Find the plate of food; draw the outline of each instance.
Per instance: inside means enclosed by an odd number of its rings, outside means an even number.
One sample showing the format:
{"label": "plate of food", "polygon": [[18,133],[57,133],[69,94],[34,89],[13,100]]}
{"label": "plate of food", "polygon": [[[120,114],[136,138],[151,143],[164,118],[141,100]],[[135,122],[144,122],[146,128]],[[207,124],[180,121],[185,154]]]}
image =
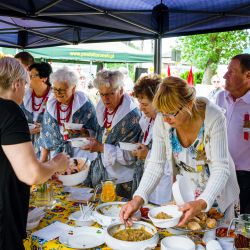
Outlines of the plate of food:
{"label": "plate of food", "polygon": [[145,221],[151,222],[150,218],[148,216],[149,210],[156,207],[156,206],[149,204],[145,205],[143,205],[140,209],[141,215],[141,219]]}
{"label": "plate of food", "polygon": [[90,161],[88,159],[82,158],[72,158],[71,161],[70,167],[67,169],[62,173],[60,173],[57,175],[59,180],[62,181],[64,186],[73,186],[77,185],[81,183],[87,178],[89,170],[90,165]]}
{"label": "plate of food", "polygon": [[220,225],[221,220],[224,216],[224,214],[219,212],[216,208],[211,208],[207,213],[203,212],[201,212],[201,213],[190,220],[182,227],[172,227],[176,230],[182,231],[188,233],[201,233],[217,229]]}

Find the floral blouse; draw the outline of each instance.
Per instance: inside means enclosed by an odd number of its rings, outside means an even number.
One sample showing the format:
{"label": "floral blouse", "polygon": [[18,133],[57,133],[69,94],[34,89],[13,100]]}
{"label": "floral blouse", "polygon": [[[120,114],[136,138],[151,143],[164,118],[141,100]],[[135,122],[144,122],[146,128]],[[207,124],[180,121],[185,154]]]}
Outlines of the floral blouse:
{"label": "floral blouse", "polygon": [[196,199],[202,192],[205,188],[207,182],[210,174],[208,165],[206,161],[206,156],[204,144],[204,123],[200,130],[198,135],[193,144],[186,148],[182,146],[177,136],[176,129],[172,128],[170,131],[170,139],[172,147],[174,160],[179,174],[188,177],[193,185],[192,188],[194,190]]}

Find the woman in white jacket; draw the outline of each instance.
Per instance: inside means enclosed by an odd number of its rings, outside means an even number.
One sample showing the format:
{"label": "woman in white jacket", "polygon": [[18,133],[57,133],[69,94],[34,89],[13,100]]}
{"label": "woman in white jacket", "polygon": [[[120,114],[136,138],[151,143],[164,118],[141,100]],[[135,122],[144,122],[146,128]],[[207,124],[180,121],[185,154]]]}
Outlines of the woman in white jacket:
{"label": "woman in white jacket", "polygon": [[228,210],[227,217],[229,218],[233,217],[233,207],[239,196],[239,189],[236,177],[234,166],[228,151],[228,145],[226,127],[226,121],[223,113],[220,108],[203,98],[196,98],[195,93],[195,89],[189,86],[184,80],[174,77],[169,77],[164,79],[152,102],[159,112],[154,125],[153,134],[153,142],[151,156],[149,163],[144,173],[140,184],[131,201],[122,208],[120,215],[122,220],[126,220],[144,203],[148,202],[148,197],[159,181],[162,175],[165,161],[173,162],[173,172],[186,176],[191,180],[196,197],[195,201],[185,203],[180,209],[184,214],[178,226],[184,225],[186,221],[203,211],[208,211],[216,201],[221,212]]}
{"label": "woman in white jacket", "polygon": [[[133,96],[137,98],[142,115],[139,122],[141,128],[143,133],[140,139],[140,145],[138,149],[132,152],[137,158],[137,159],[142,161],[145,169],[147,165],[148,159],[150,158],[152,143],[153,126],[157,115],[157,112],[152,103],[154,96],[163,78],[155,74],[151,74],[143,77],[139,78],[134,87]],[[172,194],[171,190],[172,180],[172,175],[167,161],[164,167],[163,174],[159,183],[151,194],[149,198],[149,202],[153,203],[158,205],[165,204],[171,200],[171,196]]]}

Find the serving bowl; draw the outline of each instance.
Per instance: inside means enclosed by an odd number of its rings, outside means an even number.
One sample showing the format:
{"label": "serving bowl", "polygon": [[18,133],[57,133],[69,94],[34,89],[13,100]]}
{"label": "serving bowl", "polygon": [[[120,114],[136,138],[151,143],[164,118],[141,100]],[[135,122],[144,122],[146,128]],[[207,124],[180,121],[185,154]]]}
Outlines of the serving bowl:
{"label": "serving bowl", "polygon": [[[106,227],[113,223],[120,223],[120,219],[119,217],[120,211],[122,206],[126,204],[126,202],[109,202],[105,203],[98,205],[93,213],[93,217],[96,222],[104,227]],[[140,211],[137,211],[133,216],[137,218],[138,220],[141,218],[141,214]]]}
{"label": "serving bowl", "polygon": [[81,130],[81,129],[83,126],[83,124],[73,123],[64,123],[64,125],[65,129],[74,130]]}
{"label": "serving bowl", "polygon": [[148,223],[140,221],[136,221],[138,222],[134,222],[131,228],[134,229],[138,229],[142,228],[149,233],[152,234],[152,237],[146,240],[131,242],[133,241],[125,241],[114,238],[113,235],[119,231],[125,229],[125,225],[122,223],[115,223],[110,225],[106,230],[105,237],[105,241],[108,246],[114,250],[139,250],[154,249],[156,246],[158,242],[159,238],[156,228],[152,225]]}
{"label": "serving bowl", "polygon": [[[180,211],[179,211],[177,206],[175,205],[165,205],[167,206],[163,206],[150,209],[148,216],[156,227],[163,228],[168,228],[176,226],[178,224],[183,213]],[[172,217],[173,218],[167,219],[157,219],[156,216],[162,212],[163,212]]]}
{"label": "serving bowl", "polygon": [[77,138],[72,138],[68,140],[71,144],[73,148],[74,147],[83,147],[89,144],[90,142],[87,138],[83,137],[79,137]]}
{"label": "serving bowl", "polygon": [[72,158],[75,159],[82,165],[78,168],[81,168],[82,170],[76,173],[70,174],[64,175],[66,174],[59,174],[57,175],[59,180],[62,181],[63,185],[66,186],[74,186],[79,184],[86,180],[86,179],[88,175],[90,165],[90,161],[88,159],[84,158]]}
{"label": "serving bowl", "polygon": [[128,151],[133,151],[138,149],[138,144],[129,143],[125,142],[119,142],[120,149]]}
{"label": "serving bowl", "polygon": [[168,236],[170,237],[165,237],[161,242],[161,250],[195,250],[195,244],[192,240],[187,237],[181,236]]}
{"label": "serving bowl", "polygon": [[177,177],[177,181],[173,183],[172,188],[173,197],[174,197],[176,204],[180,206],[187,202],[196,200],[195,199],[195,197],[194,192],[191,187],[192,186],[189,179],[186,177],[178,175]]}

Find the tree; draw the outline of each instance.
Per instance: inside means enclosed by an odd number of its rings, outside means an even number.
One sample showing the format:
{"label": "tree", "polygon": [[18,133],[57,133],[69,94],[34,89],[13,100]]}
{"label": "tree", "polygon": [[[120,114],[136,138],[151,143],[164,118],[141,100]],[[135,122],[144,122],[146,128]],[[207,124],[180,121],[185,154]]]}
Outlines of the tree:
{"label": "tree", "polygon": [[204,34],[200,35],[187,36],[178,38],[179,48],[182,54],[182,59],[186,62],[202,70],[204,70],[204,74],[202,82],[204,84],[210,84],[211,78],[217,71],[218,64],[227,64],[231,57],[235,56],[234,55],[242,53],[247,46],[249,41],[249,33],[245,30],[240,30],[238,31],[224,32]]}

